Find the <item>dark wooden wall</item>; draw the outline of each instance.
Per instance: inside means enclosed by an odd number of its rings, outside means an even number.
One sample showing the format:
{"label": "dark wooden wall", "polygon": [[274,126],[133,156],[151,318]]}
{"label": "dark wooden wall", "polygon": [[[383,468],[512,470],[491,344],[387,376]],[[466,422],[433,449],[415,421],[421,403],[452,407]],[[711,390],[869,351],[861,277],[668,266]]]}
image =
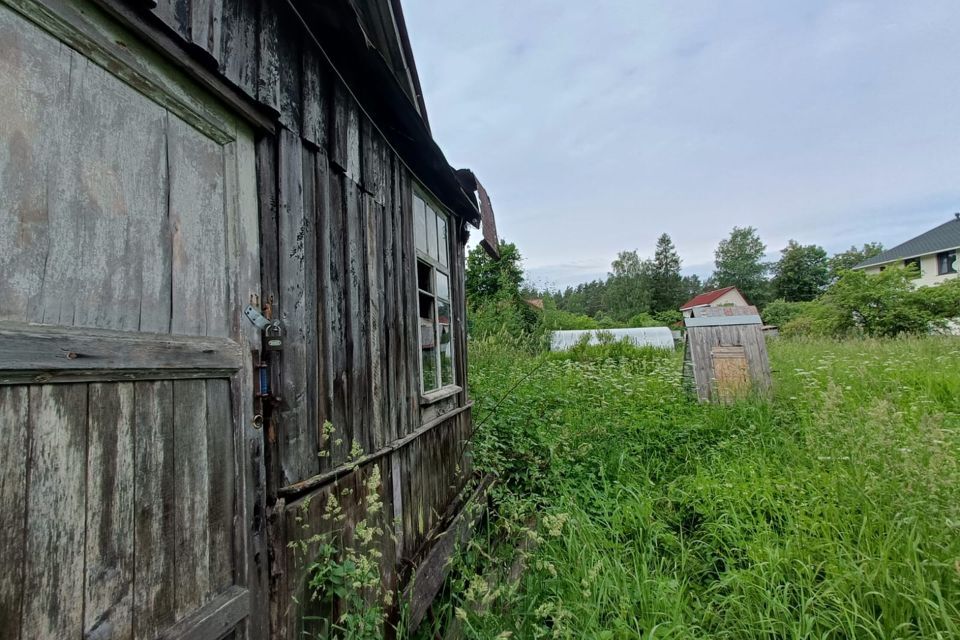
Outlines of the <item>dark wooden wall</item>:
{"label": "dark wooden wall", "polygon": [[[383,564],[385,585],[403,588],[464,486],[471,471],[465,445],[471,428],[466,382],[463,276],[465,234],[459,221],[453,217],[456,348],[456,378],[463,387],[433,404],[424,402],[419,391],[419,348],[412,213],[413,176],[355,100],[284,3],[253,0],[161,0],[152,12],[202,60],[259,106],[277,114],[278,132],[260,137],[257,148],[257,188],[260,202],[262,294],[285,327],[285,343],[277,379],[281,400],[269,416],[265,431],[272,544],[273,629],[278,638],[296,635],[294,596],[301,592],[303,574],[287,543],[301,534],[299,517],[320,528],[326,497],[344,487],[359,486],[375,466],[380,470],[387,536]],[[362,516],[363,500],[344,504],[347,531]],[[324,433],[328,421],[335,431]]]}
{"label": "dark wooden wall", "polygon": [[241,321],[239,292],[259,291],[256,200],[252,190],[237,185],[255,182],[253,133],[171,65],[91,5],[80,2],[16,2],[0,0],[0,275],[0,424],[4,438],[0,462],[0,508],[4,514],[0,571],[0,638],[156,638],[174,625],[183,633],[202,628],[211,609],[218,610],[221,631],[243,637],[264,637],[263,572],[264,487],[257,432],[252,425],[250,325]]}

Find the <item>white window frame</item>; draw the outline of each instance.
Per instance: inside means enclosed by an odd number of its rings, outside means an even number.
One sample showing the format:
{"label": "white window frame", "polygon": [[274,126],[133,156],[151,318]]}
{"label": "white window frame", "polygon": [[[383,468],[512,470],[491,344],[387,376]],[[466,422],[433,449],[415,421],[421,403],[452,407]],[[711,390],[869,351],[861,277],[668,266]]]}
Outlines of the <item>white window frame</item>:
{"label": "white window frame", "polygon": [[[454,340],[456,323],[453,301],[454,278],[453,273],[452,217],[419,189],[413,189],[413,202],[414,245],[416,262],[415,275],[417,280],[418,360],[421,396],[427,398],[458,389],[455,361],[456,353]],[[423,332],[425,326],[420,311],[423,298],[429,298],[432,311],[431,325],[433,331],[434,369],[436,385],[428,389],[424,366]],[[441,345],[441,329],[444,325],[448,327],[449,343],[449,381],[444,381],[443,352]],[[441,297],[438,288],[438,273],[446,277],[447,283],[446,297]],[[448,322],[442,324],[440,314],[441,303],[445,303],[449,309]],[[446,232],[445,246],[441,246],[440,230],[437,224],[438,219],[443,220]],[[428,270],[429,283],[421,283],[421,262]],[[424,231],[421,236],[419,221],[421,210],[424,216]],[[431,255],[430,248],[431,241],[435,242],[437,256]],[[434,228],[433,236],[428,231],[432,221]],[[445,265],[439,253],[445,250]]]}

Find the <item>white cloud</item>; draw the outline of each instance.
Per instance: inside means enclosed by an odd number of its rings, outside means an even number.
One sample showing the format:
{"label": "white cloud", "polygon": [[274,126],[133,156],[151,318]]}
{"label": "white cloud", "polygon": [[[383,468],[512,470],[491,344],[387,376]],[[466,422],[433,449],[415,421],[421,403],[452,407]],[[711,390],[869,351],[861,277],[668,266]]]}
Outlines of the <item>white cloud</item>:
{"label": "white cloud", "polygon": [[917,3],[836,1],[772,3],[761,0],[650,2],[604,0],[580,3],[438,0],[404,5],[434,133],[453,164],[475,168],[492,194],[502,235],[519,245],[532,272],[556,279],[578,277],[569,264],[582,265],[584,278],[602,272],[618,250],[637,248],[649,253],[661,232],[671,233],[687,265],[710,263],[715,245],[735,225],[755,225],[773,252],[792,238],[836,249],[876,239],[891,245],[946,219],[960,204],[958,125],[960,40],[955,37],[960,5],[953,0]]}

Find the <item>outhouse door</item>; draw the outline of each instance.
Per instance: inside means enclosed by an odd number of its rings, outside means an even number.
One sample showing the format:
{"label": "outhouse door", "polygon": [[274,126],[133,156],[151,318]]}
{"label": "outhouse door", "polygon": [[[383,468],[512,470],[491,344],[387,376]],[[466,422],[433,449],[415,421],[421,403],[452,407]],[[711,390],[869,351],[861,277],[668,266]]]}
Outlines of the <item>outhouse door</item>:
{"label": "outhouse door", "polygon": [[241,311],[259,288],[254,152],[251,132],[218,103],[92,5],[73,0],[0,0],[0,425],[3,443],[0,447],[0,634],[5,638],[64,638],[119,639],[265,637],[256,545],[261,534],[263,470],[252,408],[251,353],[259,339]]}

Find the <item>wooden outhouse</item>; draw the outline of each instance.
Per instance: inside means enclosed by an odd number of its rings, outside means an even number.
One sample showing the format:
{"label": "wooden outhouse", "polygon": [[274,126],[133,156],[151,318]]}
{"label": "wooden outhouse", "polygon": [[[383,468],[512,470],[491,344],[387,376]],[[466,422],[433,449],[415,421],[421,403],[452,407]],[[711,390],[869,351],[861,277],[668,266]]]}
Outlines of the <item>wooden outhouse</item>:
{"label": "wooden outhouse", "polygon": [[685,317],[684,373],[685,381],[701,401],[729,403],[751,394],[766,394],[771,386],[771,375],[762,322],[757,308],[752,306],[729,306],[713,307],[704,305],[691,308],[692,317]]}
{"label": "wooden outhouse", "polygon": [[453,170],[432,138],[398,0],[0,0],[0,502],[0,635],[4,638],[292,638],[338,614],[340,603],[310,601],[305,570],[318,539],[346,546],[360,522],[373,531],[380,586],[362,597],[381,603],[388,618],[416,622],[442,579],[442,556],[468,523],[464,515],[484,485],[472,481],[469,453],[471,406],[466,383],[463,271],[468,225],[479,226],[482,213],[493,231],[489,200],[471,172]]}

